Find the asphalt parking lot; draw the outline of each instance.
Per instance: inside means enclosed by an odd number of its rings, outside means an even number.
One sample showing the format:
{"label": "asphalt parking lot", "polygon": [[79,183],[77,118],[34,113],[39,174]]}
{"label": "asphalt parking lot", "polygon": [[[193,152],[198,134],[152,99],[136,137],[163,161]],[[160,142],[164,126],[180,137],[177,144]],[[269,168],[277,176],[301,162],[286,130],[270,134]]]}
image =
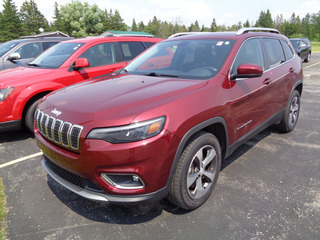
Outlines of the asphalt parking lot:
{"label": "asphalt parking lot", "polygon": [[226,159],[215,189],[210,199],[200,208],[191,212],[183,211],[164,200],[151,205],[119,206],[93,202],[82,198],[65,189],[50,179],[40,165],[40,152],[31,134],[23,132],[0,133],[0,174],[3,179],[9,211],[7,216],[8,228],[8,238],[12,240],[17,239],[135,239],[246,239],[255,240],[270,239],[274,240],[291,239],[320,239],[320,136],[319,132],[320,114],[320,52],[313,54],[310,63],[303,63],[305,79],[301,103],[300,119],[294,131],[288,134],[281,134],[273,127],[268,128],[235,151],[233,155]]}

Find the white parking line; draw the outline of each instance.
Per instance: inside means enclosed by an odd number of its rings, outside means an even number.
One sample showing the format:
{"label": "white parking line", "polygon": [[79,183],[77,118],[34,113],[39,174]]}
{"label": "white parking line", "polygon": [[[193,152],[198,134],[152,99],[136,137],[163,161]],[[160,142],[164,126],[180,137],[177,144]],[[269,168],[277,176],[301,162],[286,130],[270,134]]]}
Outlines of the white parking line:
{"label": "white parking line", "polygon": [[43,152],[40,152],[27,156],[14,160],[11,161],[0,165],[0,169],[14,164],[19,162],[27,160],[32,158],[37,157],[43,154],[41,153]]}

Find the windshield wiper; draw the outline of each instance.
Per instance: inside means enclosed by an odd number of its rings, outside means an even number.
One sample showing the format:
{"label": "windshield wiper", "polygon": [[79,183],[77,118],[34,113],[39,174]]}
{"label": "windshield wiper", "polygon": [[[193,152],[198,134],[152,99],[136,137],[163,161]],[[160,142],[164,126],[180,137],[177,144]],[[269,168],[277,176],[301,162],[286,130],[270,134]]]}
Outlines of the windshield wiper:
{"label": "windshield wiper", "polygon": [[163,77],[168,77],[179,78],[179,76],[178,75],[170,74],[163,74],[152,72],[148,73],[150,74],[146,74],[146,76],[150,76]]}

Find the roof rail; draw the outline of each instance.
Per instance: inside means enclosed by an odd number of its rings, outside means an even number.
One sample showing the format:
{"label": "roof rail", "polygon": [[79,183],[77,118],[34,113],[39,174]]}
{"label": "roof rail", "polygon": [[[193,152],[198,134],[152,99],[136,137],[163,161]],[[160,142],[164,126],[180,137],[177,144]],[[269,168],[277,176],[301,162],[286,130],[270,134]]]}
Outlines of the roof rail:
{"label": "roof rail", "polygon": [[269,32],[273,33],[280,34],[280,31],[276,29],[270,28],[254,27],[244,27],[246,28],[241,28],[241,29],[237,31],[236,35],[239,35],[255,31]]}
{"label": "roof rail", "polygon": [[168,39],[182,36],[190,35],[199,33],[201,32],[179,32],[181,33],[176,33],[168,37]]}
{"label": "roof rail", "polygon": [[117,37],[121,36],[126,37],[156,37],[153,35],[148,33],[142,32],[123,31],[116,31],[110,30],[112,31],[107,31],[99,35],[101,37]]}

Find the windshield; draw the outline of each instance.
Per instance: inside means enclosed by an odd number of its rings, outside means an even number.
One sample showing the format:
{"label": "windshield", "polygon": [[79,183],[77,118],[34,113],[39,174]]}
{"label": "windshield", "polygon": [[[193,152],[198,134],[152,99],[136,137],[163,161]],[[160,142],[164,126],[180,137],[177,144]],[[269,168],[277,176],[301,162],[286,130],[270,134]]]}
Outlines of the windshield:
{"label": "windshield", "polygon": [[161,42],[150,49],[136,59],[123,70],[130,74],[156,76],[161,76],[191,79],[208,79],[214,77],[219,72],[231,50],[235,40],[209,39],[200,39],[198,40],[187,40],[167,41]]}
{"label": "windshield", "polygon": [[75,42],[69,43],[64,42],[53,46],[43,53],[36,58],[31,62],[27,65],[34,66],[45,68],[58,68],[75,52],[84,44],[82,43],[73,43]]}
{"label": "windshield", "polygon": [[19,42],[7,42],[0,45],[0,57],[1,57],[10,50],[19,44]]}
{"label": "windshield", "polygon": [[298,48],[300,45],[300,40],[290,40],[291,43],[294,49],[298,49]]}

